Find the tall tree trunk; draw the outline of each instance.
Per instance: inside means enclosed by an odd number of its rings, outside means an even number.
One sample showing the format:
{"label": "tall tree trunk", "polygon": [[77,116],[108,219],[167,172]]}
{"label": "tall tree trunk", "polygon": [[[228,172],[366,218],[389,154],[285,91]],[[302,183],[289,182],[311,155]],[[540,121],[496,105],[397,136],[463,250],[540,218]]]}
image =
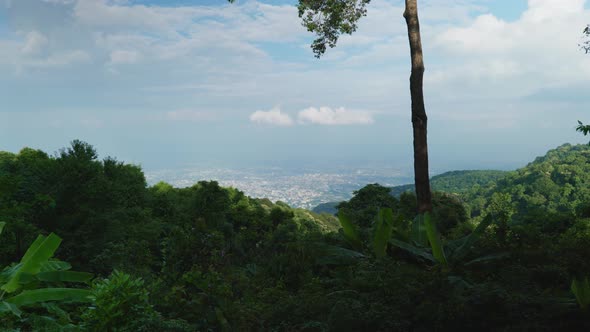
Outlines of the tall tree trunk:
{"label": "tall tree trunk", "polygon": [[416,189],[418,213],[432,212],[432,204],[428,165],[427,126],[427,116],[425,111],[423,91],[423,86],[424,66],[418,15],[417,0],[405,0],[405,6],[404,17],[407,24],[412,66],[410,79],[411,101],[413,132],[414,158],[415,188]]}

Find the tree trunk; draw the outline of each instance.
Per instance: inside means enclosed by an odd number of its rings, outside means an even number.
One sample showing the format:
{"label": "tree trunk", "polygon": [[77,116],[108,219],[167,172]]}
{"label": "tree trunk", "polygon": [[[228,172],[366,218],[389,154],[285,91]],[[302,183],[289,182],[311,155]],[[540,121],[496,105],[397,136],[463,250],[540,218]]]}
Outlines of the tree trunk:
{"label": "tree trunk", "polygon": [[417,205],[418,213],[432,212],[432,203],[429,176],[428,165],[427,130],[427,116],[425,111],[423,91],[423,86],[424,66],[417,6],[417,0],[405,0],[405,6],[404,17],[407,24],[412,66],[410,79],[411,101],[413,132],[414,159],[415,186],[417,198]]}

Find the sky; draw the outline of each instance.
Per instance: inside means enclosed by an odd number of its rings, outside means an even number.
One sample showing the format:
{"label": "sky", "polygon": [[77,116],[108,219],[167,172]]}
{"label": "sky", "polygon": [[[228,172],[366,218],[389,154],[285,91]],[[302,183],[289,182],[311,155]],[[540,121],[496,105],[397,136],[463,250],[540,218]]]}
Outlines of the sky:
{"label": "sky", "polygon": [[[359,165],[380,163],[412,169],[412,143],[409,86],[410,61],[402,0],[372,0],[354,35],[344,37],[320,59],[315,59],[309,46],[314,36],[301,26],[294,1],[267,1],[239,0],[231,5],[222,0],[0,0],[0,150],[16,152],[26,146],[54,152],[78,138],[95,146],[101,155],[142,165],[146,170],[172,169],[194,164],[246,166],[285,165]],[[579,119],[590,123],[590,95],[586,92],[590,76],[590,56],[579,49],[582,29],[590,22],[590,4],[583,0],[421,0],[419,6],[426,69],[424,90],[429,123],[431,170],[517,168],[563,143],[583,143],[589,141],[574,130]]]}

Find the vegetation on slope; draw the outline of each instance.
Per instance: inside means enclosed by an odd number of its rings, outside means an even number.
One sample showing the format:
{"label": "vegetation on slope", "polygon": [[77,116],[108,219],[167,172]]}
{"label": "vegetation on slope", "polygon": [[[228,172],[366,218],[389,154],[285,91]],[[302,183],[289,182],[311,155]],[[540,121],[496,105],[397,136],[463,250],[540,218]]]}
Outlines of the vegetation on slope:
{"label": "vegetation on slope", "polygon": [[[442,173],[431,178],[431,184],[433,191],[457,194],[463,194],[469,191],[476,185],[483,186],[494,183],[508,174],[508,172],[495,170],[464,170],[462,171],[453,171]],[[335,215],[338,211],[337,207],[340,202],[327,202],[317,206],[312,210],[317,213],[326,213]],[[405,184],[390,188],[390,194],[399,198],[404,193],[414,191],[414,184]]]}
{"label": "vegetation on slope", "polygon": [[13,330],[168,331],[416,331],[476,329],[510,331],[586,330],[590,328],[585,281],[590,274],[590,219],[588,215],[588,147],[564,145],[494,184],[477,185],[463,194],[435,194],[433,219],[415,219],[416,198],[410,191],[394,198],[388,188],[372,184],[356,192],[353,198],[339,207],[347,216],[342,228],[335,217],[292,208],[281,202],[250,198],[234,188],[223,188],[214,182],[200,182],[189,188],[175,188],[163,182],[148,188],[140,168],[108,158],[100,161],[91,145],[78,141],[52,157],[38,150],[24,149],[18,154],[0,153],[0,219],[6,222],[0,247],[0,260],[5,266],[20,259],[37,235],[54,232],[64,239],[55,256],[72,264],[74,270],[91,272],[97,276],[90,286],[80,286],[89,291],[91,304],[42,302],[23,307],[20,318],[9,311],[0,311],[0,326]]}

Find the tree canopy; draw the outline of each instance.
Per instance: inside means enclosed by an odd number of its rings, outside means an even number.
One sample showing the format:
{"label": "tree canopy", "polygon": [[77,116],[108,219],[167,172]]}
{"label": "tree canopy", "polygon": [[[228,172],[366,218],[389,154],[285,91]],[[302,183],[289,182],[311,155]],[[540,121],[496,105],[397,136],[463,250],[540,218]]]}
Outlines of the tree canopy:
{"label": "tree canopy", "polygon": [[[590,191],[589,146],[563,145],[525,167],[509,174],[454,172],[440,184],[456,193],[434,192],[432,214],[441,237],[433,247],[424,241],[433,231],[432,222],[414,216],[418,198],[408,191],[395,198],[388,188],[373,183],[355,192],[353,197],[340,206],[349,216],[349,223],[342,224],[332,215],[291,208],[285,203],[249,197],[237,189],[223,187],[213,181],[200,181],[189,187],[177,188],[162,182],[148,187],[142,168],[108,157],[101,160],[93,146],[77,140],[53,156],[28,147],[17,153],[0,152],[0,264],[7,267],[0,273],[0,284],[21,267],[18,263],[40,234],[57,233],[63,241],[46,263],[52,270],[35,272],[22,279],[28,291],[40,286],[51,289],[42,298],[30,293],[0,296],[0,326],[6,330],[113,331],[261,331],[412,331],[481,329],[506,330],[587,330],[590,326],[584,310],[585,276],[590,275]],[[90,271],[96,280],[70,286],[74,291],[63,290],[64,282],[88,281]],[[354,245],[348,236],[357,233]]]}
{"label": "tree canopy", "polygon": [[581,45],[580,43],[580,47],[586,52],[587,55],[590,51],[590,25],[589,25],[585,27],[583,31],[583,40]]}

